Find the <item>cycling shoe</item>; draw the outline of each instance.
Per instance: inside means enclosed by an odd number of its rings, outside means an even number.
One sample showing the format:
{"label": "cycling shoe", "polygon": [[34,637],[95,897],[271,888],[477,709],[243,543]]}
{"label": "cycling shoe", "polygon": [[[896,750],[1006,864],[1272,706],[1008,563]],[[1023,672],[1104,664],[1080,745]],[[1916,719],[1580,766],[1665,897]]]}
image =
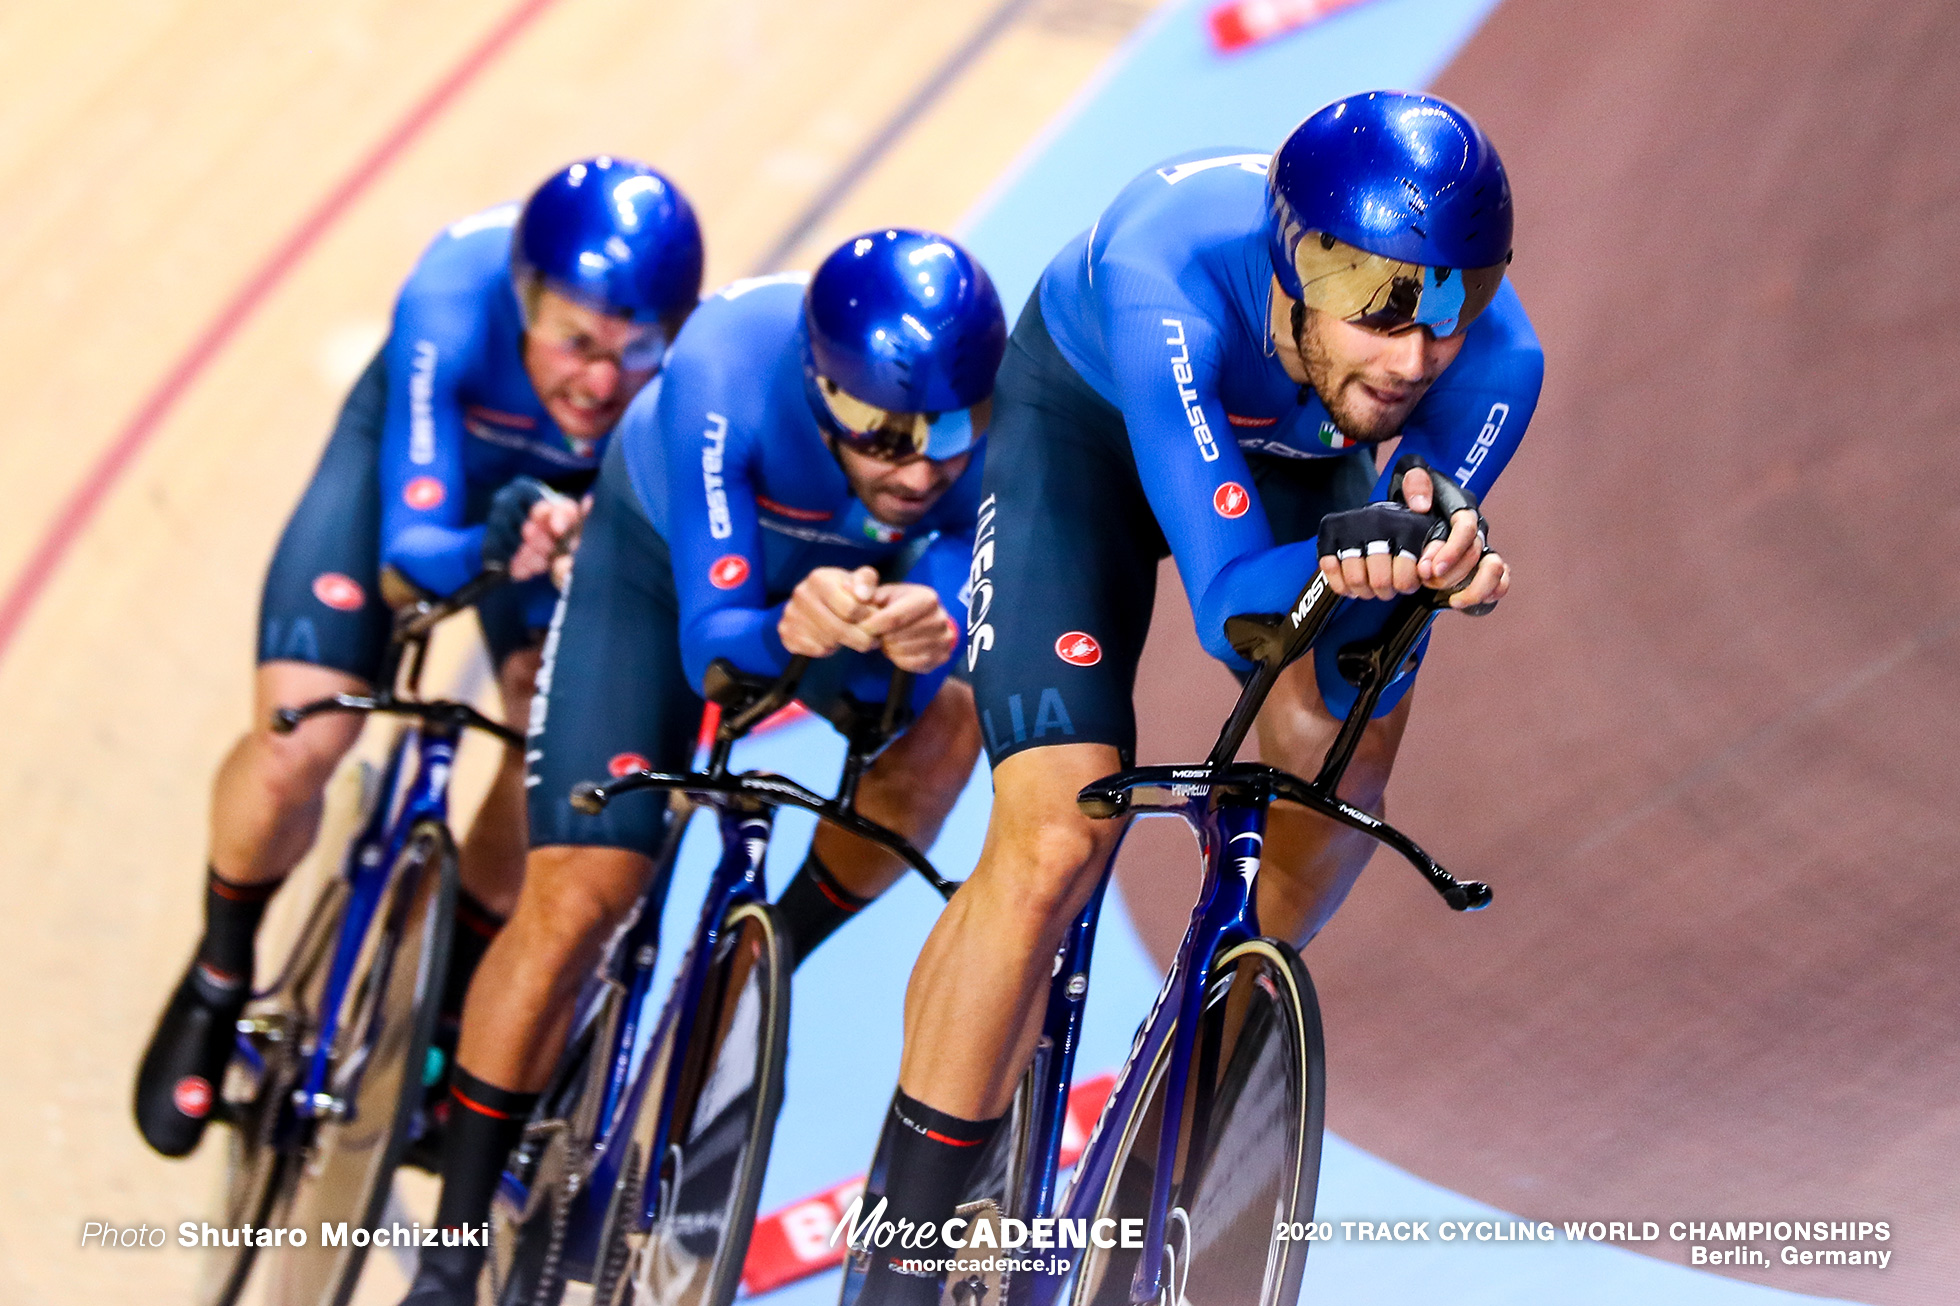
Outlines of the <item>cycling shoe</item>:
{"label": "cycling shoe", "polygon": [[194,959],[165,1008],[140,1063],[133,1108],[140,1133],[154,1150],[167,1157],[183,1157],[196,1147],[213,1112],[236,1040],[236,1022],[249,996],[249,983],[242,977],[227,983]]}

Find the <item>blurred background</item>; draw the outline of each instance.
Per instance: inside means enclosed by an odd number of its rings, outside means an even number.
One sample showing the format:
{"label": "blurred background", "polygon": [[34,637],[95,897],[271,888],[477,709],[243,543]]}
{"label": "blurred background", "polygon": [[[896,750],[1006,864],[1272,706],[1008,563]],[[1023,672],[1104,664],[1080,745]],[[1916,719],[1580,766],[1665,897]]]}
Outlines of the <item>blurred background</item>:
{"label": "blurred background", "polygon": [[[1478,1253],[1330,1247],[1309,1263],[1309,1294],[1361,1301],[1775,1301],[1795,1292],[1873,1303],[1948,1303],[1960,1278],[1960,913],[1951,890],[1960,727],[1959,383],[1960,9],[1930,0],[1861,8],[1804,0],[1659,0],[1637,7],[1538,1],[751,0],[347,3],[324,7],[85,0],[0,10],[0,390],[13,397],[0,449],[0,815],[1,938],[0,1301],[188,1301],[198,1268],[190,1252],[80,1251],[82,1221],[167,1224],[206,1213],[223,1149],[168,1164],[140,1146],[127,1107],[135,1057],[195,929],[210,772],[247,717],[255,601],[272,545],[419,249],[447,222],[525,192],[569,158],[610,150],[653,162],[691,196],[707,234],[708,282],[812,263],[845,235],[896,222],[958,231],[989,265],[1014,311],[1045,261],[1140,168],[1194,145],[1268,149],[1320,103],[1374,85],[1432,88],[1470,109],[1504,152],[1519,206],[1514,278],[1548,351],[1545,399],[1488,515],[1519,581],[1499,616],[1449,625],[1435,642],[1390,800],[1396,822],[1498,893],[1490,912],[1457,919],[1397,863],[1382,862],[1308,954],[1328,1024],[1330,1151],[1322,1219],[1502,1212],[1542,1219],[1887,1219],[1889,1268],[1687,1272],[1679,1244]],[[764,1206],[780,1205],[861,1169],[896,1063],[897,993],[932,914],[924,895],[895,893],[813,963],[798,989],[791,1090]],[[1160,821],[1131,841],[1092,999],[1103,1069],[1119,1058],[1196,885],[1190,839]],[[1169,564],[1143,681],[1146,762],[1201,754],[1231,698],[1230,677],[1201,656]],[[805,723],[764,742],[771,764],[827,784],[836,756],[822,726]],[[934,855],[950,874],[970,870],[985,812],[984,775]],[[482,688],[481,660],[459,639],[444,655],[451,683]],[[363,1295],[391,1301],[394,1267],[378,1256]],[[835,1300],[816,1280],[767,1300]]]}

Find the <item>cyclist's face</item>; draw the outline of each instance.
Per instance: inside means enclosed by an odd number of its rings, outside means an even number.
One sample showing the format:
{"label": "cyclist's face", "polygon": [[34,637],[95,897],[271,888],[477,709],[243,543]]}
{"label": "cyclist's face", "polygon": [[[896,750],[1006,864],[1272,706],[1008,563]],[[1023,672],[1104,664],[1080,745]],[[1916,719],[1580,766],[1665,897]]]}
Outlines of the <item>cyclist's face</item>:
{"label": "cyclist's face", "polygon": [[876,519],[893,526],[910,526],[918,522],[967,468],[970,453],[939,461],[916,455],[897,462],[879,460],[832,439],[831,444],[854,494]]}
{"label": "cyclist's face", "polygon": [[1398,435],[1414,407],[1462,349],[1465,334],[1439,339],[1425,326],[1413,326],[1394,332],[1375,331],[1308,308],[1296,346],[1291,326],[1293,301],[1274,282],[1272,328],[1279,358],[1290,379],[1310,385],[1321,398],[1337,428],[1349,439],[1376,443]]}
{"label": "cyclist's face", "polygon": [[540,289],[525,335],[524,364],[533,386],[549,416],[567,436],[593,440],[613,429],[633,395],[651,379],[658,367],[646,366],[627,367],[622,359],[656,329],[593,310],[549,289]]}

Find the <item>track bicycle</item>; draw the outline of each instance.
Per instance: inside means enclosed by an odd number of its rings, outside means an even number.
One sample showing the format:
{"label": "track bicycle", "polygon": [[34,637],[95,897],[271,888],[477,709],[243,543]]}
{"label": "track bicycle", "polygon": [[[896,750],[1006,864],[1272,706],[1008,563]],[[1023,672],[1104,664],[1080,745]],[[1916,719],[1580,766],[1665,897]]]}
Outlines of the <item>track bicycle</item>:
{"label": "track bicycle", "polygon": [[231,1126],[222,1222],[298,1231],[304,1244],[221,1249],[206,1265],[203,1300],[211,1306],[231,1306],[251,1282],[281,1306],[343,1306],[353,1293],[367,1253],[366,1240],[328,1238],[327,1229],[369,1230],[383,1218],[395,1171],[409,1145],[432,1127],[424,1100],[444,1068],[432,1044],[448,959],[457,885],[456,844],[448,824],[449,785],[462,732],[473,728],[519,748],[523,737],[467,704],[418,696],[429,636],[439,622],[468,608],[506,578],[503,567],[491,567],[444,599],[420,593],[392,571],[383,575],[383,592],[397,612],[377,692],[370,695],[341,694],[275,712],[272,729],[284,734],[324,713],[377,714],[404,719],[369,790],[342,864],[307,910],[295,944],[269,984],[258,990],[239,1017],[236,1049],[224,1079],[216,1114]]}
{"label": "track bicycle", "polygon": [[[505,1306],[553,1306],[572,1297],[606,1306],[654,1302],[667,1306],[725,1306],[737,1292],[782,1094],[789,1014],[789,968],[781,929],[766,897],[762,869],[777,810],[793,806],[893,852],[946,895],[953,889],[905,838],[857,814],[853,803],[864,768],[907,726],[911,675],[895,671],[884,703],[865,705],[845,694],[830,717],[848,742],[836,797],[827,799],[780,775],[729,772],[734,742],[792,699],[811,659],[798,656],[774,682],[740,675],[723,659],[711,665],[703,689],[720,714],[704,770],[685,774],[644,771],[574,789],[573,806],[591,814],[633,790],[672,794],[673,812],[648,890],[614,941],[582,1000],[571,1043],[503,1177],[493,1213],[492,1248],[479,1298]],[[655,1016],[652,989],[665,887],[692,811],[714,812],[722,845],[691,941],[643,1054],[636,1055],[646,1021]]]}
{"label": "track bicycle", "polygon": [[[1234,760],[1265,699],[1286,667],[1306,654],[1342,602],[1316,573],[1286,614],[1234,616],[1225,625],[1229,640],[1255,667],[1208,757],[1201,764],[1135,767],[1084,786],[1076,802],[1094,819],[1170,814],[1184,819],[1197,834],[1205,871],[1191,922],[1065,1192],[1055,1201],[1060,1144],[1107,871],[1058,952],[1040,1039],[1007,1121],[981,1164],[961,1213],[976,1219],[1040,1219],[1140,1221],[1142,1245],[1022,1251],[1013,1271],[949,1275],[941,1301],[952,1306],[1139,1306],[1292,1306],[1299,1294],[1308,1242],[1282,1240],[1282,1228],[1313,1218],[1323,1130],[1325,1066],[1317,999],[1305,967],[1289,942],[1261,936],[1255,904],[1267,809],[1274,800],[1296,803],[1387,845],[1412,864],[1455,911],[1478,911],[1492,900],[1487,884],[1457,881],[1402,832],[1335,793],[1381,695],[1449,596],[1427,589],[1400,599],[1381,635],[1340,651],[1339,665],[1359,694],[1312,782],[1270,766]],[[1455,486],[1435,475],[1438,531],[1465,501]]]}

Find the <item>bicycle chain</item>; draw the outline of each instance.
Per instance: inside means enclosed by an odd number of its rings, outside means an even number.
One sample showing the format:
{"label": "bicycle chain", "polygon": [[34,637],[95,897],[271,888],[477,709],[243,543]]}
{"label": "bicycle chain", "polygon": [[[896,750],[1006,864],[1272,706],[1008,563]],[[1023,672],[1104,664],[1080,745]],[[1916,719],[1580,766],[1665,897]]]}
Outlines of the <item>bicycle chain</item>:
{"label": "bicycle chain", "polygon": [[531,1306],[557,1306],[562,1292],[554,1293],[553,1288],[563,1289],[559,1272],[572,1201],[578,1186],[578,1174],[568,1170],[563,1182],[555,1186],[551,1194],[551,1224],[545,1251],[533,1289]]}
{"label": "bicycle chain", "polygon": [[[612,1294],[618,1277],[626,1268],[631,1252],[619,1216],[626,1213],[615,1212],[607,1232],[607,1241],[601,1261],[595,1273],[593,1299],[595,1306],[605,1306],[613,1300]],[[615,1202],[638,1191],[642,1176],[643,1158],[638,1147],[634,1146],[623,1169],[616,1192]]]}

